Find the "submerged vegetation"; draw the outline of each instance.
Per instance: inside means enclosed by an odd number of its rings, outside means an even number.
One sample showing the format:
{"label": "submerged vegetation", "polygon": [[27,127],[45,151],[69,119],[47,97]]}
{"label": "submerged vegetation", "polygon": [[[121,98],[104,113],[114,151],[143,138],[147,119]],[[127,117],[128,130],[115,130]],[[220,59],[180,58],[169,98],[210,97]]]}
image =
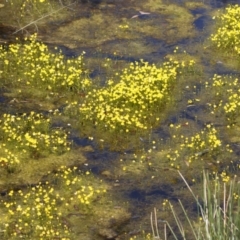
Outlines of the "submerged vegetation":
{"label": "submerged vegetation", "polygon": [[20,116],[16,116],[8,114],[4,114],[1,123],[1,141],[10,147],[14,148],[18,151],[25,152],[33,152],[41,154],[44,156],[44,151],[51,153],[62,153],[70,150],[69,146],[70,144],[67,140],[67,134],[61,129],[53,129],[51,126],[50,118],[46,117],[45,118],[42,114],[38,114],[34,112],[30,112],[29,116],[25,113]]}
{"label": "submerged vegetation", "polygon": [[[65,10],[71,7],[76,1],[66,0],[62,1],[62,0],[57,1],[41,0],[10,0],[8,1],[4,1],[4,12],[1,12],[2,17],[1,19],[1,23],[12,26],[15,30],[14,33],[19,33],[23,31],[27,31],[35,29],[33,30],[38,33],[39,26],[42,26],[47,23],[47,19],[58,19],[62,17],[67,14]],[[9,18],[9,12],[12,15]],[[59,14],[60,10],[62,13],[61,15]]]}
{"label": "submerged vegetation", "polygon": [[[227,152],[231,153],[232,149],[227,144],[225,147],[219,137],[216,129],[210,125],[207,125],[205,129],[204,129],[192,136],[184,137],[183,135],[179,135],[176,132],[179,126],[173,126],[172,124],[171,128],[175,128],[173,131],[173,141],[175,141],[178,146],[177,149],[170,149],[167,155],[167,159],[168,158],[172,167],[180,168],[179,167],[180,162],[184,160],[187,166],[194,163],[195,161],[204,160],[208,159],[212,161],[214,160],[217,165],[223,160],[221,157],[224,152],[226,157]],[[177,135],[178,139],[176,141]]]}
{"label": "submerged vegetation", "polygon": [[56,238],[65,239],[73,239],[69,225],[69,223],[65,220],[68,215],[75,214],[91,214],[91,203],[107,191],[102,183],[98,184],[97,188],[93,187],[94,181],[88,172],[80,174],[76,167],[72,169],[62,166],[50,179],[51,182],[48,181],[42,182],[25,190],[9,191],[6,200],[1,203],[4,210],[1,214],[2,218],[0,225],[1,229],[4,229],[4,235],[3,239],[52,239]]}
{"label": "submerged vegetation", "polygon": [[224,116],[229,128],[234,126],[234,125],[239,118],[240,109],[239,100],[240,100],[239,93],[240,91],[238,87],[239,83],[239,79],[233,76],[226,76],[214,75],[213,80],[212,78],[211,86],[207,81],[206,86],[206,88],[210,88],[212,92],[212,97],[213,99],[212,103],[209,104],[212,110],[212,114],[220,115],[224,115]]}
{"label": "submerged vegetation", "polygon": [[[231,239],[240,234],[237,228],[239,221],[239,191],[237,181],[232,179],[232,172],[237,171],[240,165],[235,160],[238,153],[240,113],[239,83],[238,76],[213,73],[208,81],[206,76],[196,74],[196,69],[204,69],[199,59],[174,46],[173,53],[155,63],[142,60],[121,63],[123,67],[114,68],[120,60],[113,57],[101,62],[105,70],[104,81],[93,77],[87,63],[90,59],[82,53],[77,57],[68,58],[57,48],[52,49],[38,39],[38,35],[34,34],[28,37],[0,46],[0,85],[4,99],[12,109],[3,111],[0,120],[0,191],[1,195],[0,210],[0,239],[77,239],[83,230],[82,240],[97,225],[103,226],[93,233],[94,237],[99,236],[105,239],[114,239],[120,234],[122,226],[130,219],[129,215],[116,204],[123,203],[114,194],[114,188],[129,181],[128,189],[135,191],[140,199],[141,191],[135,188],[153,188],[153,191],[144,191],[146,199],[155,193],[154,187],[165,181],[169,186],[178,180],[170,180],[170,174],[158,180],[162,172],[167,171],[177,172],[180,168],[194,186],[198,183],[203,167],[213,171],[215,178],[204,175],[203,196],[203,203],[194,195],[201,219],[192,223],[180,200],[180,205],[196,239]],[[239,5],[228,7],[216,17],[217,22],[215,31],[209,37],[211,51],[223,52],[225,58],[230,57],[239,60]],[[38,18],[44,19],[46,15],[53,13],[57,3],[62,8],[71,3],[67,1],[52,2],[45,0],[8,1],[7,6],[13,9],[20,9],[16,17],[21,26]],[[113,167],[111,171],[95,168],[81,157],[99,147],[104,149],[121,150],[119,161],[112,161]],[[161,212],[163,218],[167,218],[166,211],[170,210],[180,231],[176,235],[168,223],[172,237],[187,239],[181,220],[168,200],[164,200]],[[137,20],[153,14],[149,12],[140,12],[132,22],[122,18],[121,24],[115,19],[120,35],[126,37],[138,24]],[[175,7],[171,3],[168,7],[155,4],[150,10],[163,13],[164,16]],[[138,236],[123,234],[122,238],[139,239],[161,239],[158,234]],[[86,151],[79,154],[77,142],[81,138],[85,138]],[[201,106],[204,110],[196,116],[188,113],[194,110],[198,111]],[[176,12],[167,22],[175,22],[179,16]],[[144,22],[141,31],[153,31]],[[168,34],[173,35],[176,29],[170,29]],[[103,167],[107,169],[111,164],[107,162]],[[192,14],[188,13],[188,20],[192,20]],[[91,169],[97,172],[100,176],[91,173]],[[109,214],[109,218],[103,222],[104,217]],[[83,22],[89,24],[87,16]],[[193,193],[185,178],[188,189]],[[177,199],[172,192],[171,199]],[[92,42],[98,42],[94,36]],[[27,174],[34,165],[34,170]],[[104,194],[108,189],[111,194]],[[186,93],[188,100],[182,96]],[[107,208],[100,211],[96,208]],[[38,174],[38,178],[30,178]]]}

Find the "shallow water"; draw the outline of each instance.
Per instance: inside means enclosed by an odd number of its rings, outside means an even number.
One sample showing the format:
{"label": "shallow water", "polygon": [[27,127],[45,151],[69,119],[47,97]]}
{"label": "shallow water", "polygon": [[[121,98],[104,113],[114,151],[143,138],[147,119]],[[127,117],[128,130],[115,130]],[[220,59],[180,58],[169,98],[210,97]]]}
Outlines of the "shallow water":
{"label": "shallow water", "polygon": [[[209,100],[209,93],[202,91],[205,81],[215,74],[239,74],[239,70],[225,63],[225,59],[219,59],[217,54],[208,49],[204,50],[203,46],[208,45],[207,40],[213,29],[213,22],[212,17],[217,9],[220,9],[231,3],[238,3],[238,1],[186,1],[124,0],[120,1],[108,0],[105,1],[78,1],[73,8],[69,9],[57,18],[51,19],[46,18],[43,23],[38,25],[39,39],[45,43],[53,50],[56,45],[68,57],[75,57],[86,51],[85,58],[93,81],[99,81],[100,85],[104,85],[107,77],[112,76],[114,72],[119,71],[129,63],[143,59],[151,63],[162,63],[165,57],[171,55],[177,46],[188,53],[198,64],[200,72],[193,77],[186,77],[178,86],[180,90],[170,108],[162,113],[163,119],[159,127],[143,137],[139,137],[133,141],[133,145],[119,151],[111,151],[103,144],[81,137],[76,129],[71,129],[71,139],[78,146],[72,156],[62,161],[67,165],[77,165],[79,169],[86,171],[90,170],[95,176],[108,184],[110,189],[106,198],[102,204],[96,204],[99,208],[94,210],[98,214],[87,217],[70,216],[69,219],[78,238],[83,240],[94,239],[128,239],[135,234],[139,239],[143,239],[141,231],[151,232],[149,216],[155,206],[158,210],[159,224],[161,229],[161,219],[173,222],[169,211],[165,211],[162,206],[163,199],[168,199],[175,205],[180,198],[194,218],[197,212],[195,203],[177,173],[176,169],[171,167],[165,156],[169,146],[178,148],[179,141],[174,142],[170,128],[170,124],[180,124],[179,135],[190,136],[204,128],[206,124],[212,123],[216,127],[221,130],[225,123],[209,114],[207,104]],[[198,194],[201,189],[201,168],[208,169],[212,171],[220,171],[228,165],[228,159],[221,158],[221,164],[217,164],[215,160],[208,156],[205,159],[188,166],[185,157],[178,163],[181,171],[189,182],[195,179],[192,187]],[[3,104],[3,112],[21,112],[22,108],[9,104],[11,97],[7,100],[1,96],[1,103],[7,102],[9,109]],[[38,176],[27,176],[28,181],[36,183],[47,172],[47,168],[42,167]],[[110,69],[104,69],[103,63],[107,57],[114,63]],[[9,184],[18,185],[18,180],[24,182],[24,177],[20,173],[18,178]],[[228,142],[233,136],[221,133],[223,141]],[[134,153],[144,155],[144,159],[140,160],[133,157]],[[234,145],[235,156],[240,155],[238,146]],[[127,29],[121,29],[121,25],[128,25]],[[2,194],[6,191],[2,182]],[[153,147],[152,141],[156,141],[157,145]],[[193,100],[193,104],[188,104],[189,99]],[[29,105],[28,110],[37,105]],[[56,103],[57,107],[62,106],[62,103]],[[35,164],[35,170],[41,167]],[[143,15],[138,11],[147,12]],[[0,11],[1,17],[3,7]],[[49,170],[54,170],[53,166]]]}

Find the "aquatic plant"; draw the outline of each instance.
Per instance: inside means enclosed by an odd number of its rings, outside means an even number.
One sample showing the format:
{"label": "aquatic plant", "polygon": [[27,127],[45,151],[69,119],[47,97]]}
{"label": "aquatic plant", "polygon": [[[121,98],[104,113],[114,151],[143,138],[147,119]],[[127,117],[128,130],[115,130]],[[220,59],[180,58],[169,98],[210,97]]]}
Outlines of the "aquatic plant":
{"label": "aquatic plant", "polygon": [[0,150],[1,154],[0,159],[0,168],[4,168],[8,170],[8,171],[12,171],[17,167],[20,162],[18,155],[18,153],[16,154],[12,152],[12,151],[8,149],[8,147],[6,143],[1,143],[0,146]]}
{"label": "aquatic plant", "polygon": [[211,108],[212,113],[216,115],[219,114],[224,115],[226,120],[229,125],[233,125],[235,124],[240,112],[240,89],[238,88],[239,82],[238,78],[236,78],[233,76],[222,76],[215,74],[213,78],[212,77],[212,82],[210,85],[207,81],[206,86],[211,92],[212,101],[208,104]]}
{"label": "aquatic plant", "polygon": [[[18,160],[15,158],[9,161],[4,161],[6,166],[7,165],[14,162],[19,162],[21,156],[22,160],[25,157],[37,158],[49,155],[50,153],[57,154],[61,154],[70,150],[70,143],[67,138],[67,133],[63,129],[51,127],[51,121],[50,117],[32,111],[28,114],[24,113],[19,115],[4,114],[0,121],[0,141],[3,147],[5,148],[9,155],[9,157],[11,156],[10,152],[18,155]],[[0,157],[4,158],[4,154]]]}
{"label": "aquatic plant", "polygon": [[88,136],[92,136],[98,132],[102,132],[101,138],[105,141],[109,140],[103,136],[106,132],[110,133],[116,137],[120,135],[125,136],[132,135],[140,130],[143,132],[157,126],[162,119],[159,117],[166,107],[172,98],[172,92],[176,83],[177,76],[182,69],[190,67],[195,63],[191,61],[182,66],[180,62],[170,59],[160,67],[143,61],[132,63],[120,73],[116,73],[115,79],[109,79],[106,86],[100,89],[94,89],[88,92],[83,101],[80,105],[76,102],[66,107],[66,114],[78,114],[81,130],[87,126],[91,125],[94,132],[89,132]]}
{"label": "aquatic plant", "polygon": [[[182,135],[176,139],[176,135],[172,134],[173,141],[177,141],[177,148],[170,148],[169,152],[166,156],[169,160],[172,167],[180,168],[179,161],[184,161],[188,167],[192,162],[205,159],[207,157],[215,161],[213,162],[218,163],[221,161],[218,158],[223,151],[225,152],[231,153],[232,151],[228,145],[223,146],[221,139],[219,137],[219,133],[214,127],[210,125],[205,126],[207,127],[194,135],[185,137]],[[171,125],[170,127],[178,129],[178,126]]]}
{"label": "aquatic plant", "polygon": [[[92,178],[92,174],[88,171],[81,175],[79,171],[78,172],[77,167],[69,168],[65,166],[60,167],[60,168],[55,175],[56,178],[57,176],[57,182],[60,184],[61,188],[61,192],[64,188],[63,194],[68,201],[70,202],[65,204],[67,208],[73,208],[73,212],[75,206],[81,206],[81,211],[83,211],[87,209],[83,207],[88,207],[97,195],[99,195],[106,192],[106,190],[100,182],[100,184],[96,183],[95,185],[99,185],[98,188],[94,187],[94,182],[98,181],[97,180]],[[71,195],[70,199],[67,198]]]}
{"label": "aquatic plant", "polygon": [[[121,133],[121,130],[125,132],[137,129],[146,129],[149,127],[147,123],[154,111],[159,111],[162,105],[164,105],[167,98],[167,94],[171,85],[177,74],[176,67],[171,69],[166,62],[164,69],[157,69],[155,65],[151,66],[143,62],[139,65],[138,63],[132,64],[129,69],[125,69],[120,77],[120,82],[114,85],[114,80],[108,80],[108,86],[97,91],[89,92],[86,97],[86,101],[80,107],[81,120],[85,119],[94,123],[95,127],[99,125],[107,129],[118,129]],[[154,119],[158,121],[160,119]]]}
{"label": "aquatic plant", "polygon": [[49,172],[49,177],[53,183],[46,181],[42,183],[41,182],[24,190],[12,191],[14,190],[9,191],[7,195],[1,202],[4,211],[0,220],[0,225],[1,229],[4,234],[4,239],[50,239],[75,239],[72,231],[67,219],[70,214],[87,214],[91,209],[91,205],[94,200],[102,195],[106,190],[103,184],[93,178],[89,172],[83,173],[77,172],[77,167],[69,168],[63,166],[53,175]]}
{"label": "aquatic plant", "polygon": [[4,225],[4,239],[18,239],[22,238],[35,239],[52,239],[54,238],[69,239],[70,234],[69,230],[67,226],[61,218],[62,217],[62,213],[58,207],[63,201],[60,196],[56,193],[55,189],[47,183],[43,184],[39,183],[39,184],[35,186],[30,188],[28,192],[24,192],[21,190],[16,191],[18,192],[10,191],[8,195],[9,200],[4,201],[3,204],[6,211],[4,218],[1,219],[1,224]]}
{"label": "aquatic plant", "polygon": [[240,9],[239,5],[231,5],[226,8],[225,9],[223,13],[222,12],[218,14],[219,15],[213,17],[213,19],[217,19],[217,28],[216,32],[212,34],[210,38],[214,46],[215,46],[220,50],[226,51],[232,53],[233,53],[238,56],[240,52],[240,27],[239,23],[240,17]]}
{"label": "aquatic plant", "polygon": [[51,18],[58,16],[61,16],[57,13],[60,11],[70,7],[75,1],[68,0],[63,3],[62,1],[40,0],[10,0],[5,2],[5,10],[6,14],[12,14],[11,18],[4,16],[2,19],[5,24],[15,26],[18,28],[14,33],[17,33],[26,29],[31,30],[32,26],[36,32],[38,32],[38,28],[40,24],[47,20],[47,17],[51,16]]}
{"label": "aquatic plant", "polygon": [[15,91],[20,95],[30,95],[36,97],[40,94],[45,97],[53,93],[57,93],[61,94],[64,90],[64,93],[71,92],[77,93],[84,92],[88,89],[91,83],[87,75],[87,71],[84,69],[83,54],[76,58],[68,59],[59,51],[53,54],[45,44],[37,41],[37,34],[25,39],[23,43],[15,43],[11,44],[7,47],[2,45],[0,47],[0,71],[1,87],[14,87]]}

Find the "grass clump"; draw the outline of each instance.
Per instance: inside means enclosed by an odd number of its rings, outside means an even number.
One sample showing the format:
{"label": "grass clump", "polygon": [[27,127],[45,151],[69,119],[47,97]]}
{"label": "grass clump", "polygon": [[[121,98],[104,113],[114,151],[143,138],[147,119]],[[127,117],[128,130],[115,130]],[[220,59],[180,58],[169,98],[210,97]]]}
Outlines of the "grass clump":
{"label": "grass clump", "polygon": [[214,46],[215,46],[220,50],[226,51],[239,55],[240,53],[240,23],[239,25],[240,17],[240,9],[239,5],[231,5],[233,6],[228,6],[225,10],[225,12],[215,17],[214,15],[213,19],[218,19],[218,27],[216,31],[216,33],[213,33],[210,38]]}
{"label": "grass clump", "polygon": [[65,59],[64,55],[60,52],[56,53],[52,53],[45,44],[37,41],[36,35],[33,35],[29,38],[25,38],[24,43],[14,43],[9,45],[8,47],[0,46],[0,64],[1,72],[0,70],[1,87],[9,88],[11,87],[16,89],[17,93],[21,95],[35,97],[39,95],[45,97],[53,93],[62,93],[67,94],[67,92],[73,92],[75,93],[84,92],[91,86],[91,82],[87,76],[87,72],[84,68],[83,55],[73,59]]}
{"label": "grass clump", "polygon": [[[239,223],[240,225],[240,189],[236,177],[227,182],[222,179],[223,181],[218,177],[211,179],[208,173],[203,173],[203,191],[201,199],[196,196],[184,177],[179,173],[195,200],[199,210],[198,221],[191,220],[187,212],[180,199],[179,203],[189,226],[188,229],[176,213],[173,206],[170,201],[166,200],[164,203],[165,208],[168,208],[173,215],[179,231],[179,234],[176,233],[167,221],[164,221],[166,225],[172,234],[174,239],[178,240],[179,238],[184,239],[209,240],[232,240],[240,238]],[[161,239],[158,233],[157,235],[153,232],[155,239]],[[158,224],[157,219],[154,225],[154,230]],[[166,228],[165,229],[165,239],[167,239]]]}

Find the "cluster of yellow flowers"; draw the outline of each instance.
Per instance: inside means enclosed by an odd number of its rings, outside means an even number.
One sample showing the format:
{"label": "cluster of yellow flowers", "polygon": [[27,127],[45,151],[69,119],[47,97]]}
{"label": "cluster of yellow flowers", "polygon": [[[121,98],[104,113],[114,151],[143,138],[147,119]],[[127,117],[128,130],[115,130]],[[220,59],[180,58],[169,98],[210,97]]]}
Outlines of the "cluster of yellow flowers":
{"label": "cluster of yellow flowers", "polygon": [[217,48],[224,50],[230,50],[235,53],[239,54],[240,52],[240,6],[238,5],[234,5],[226,8],[224,14],[220,14],[217,18],[219,21],[219,26],[216,32],[217,33],[212,34],[210,39],[214,44]]}
{"label": "cluster of yellow flowers", "polygon": [[208,104],[213,108],[212,113],[216,114],[216,113],[220,112],[225,114],[226,118],[230,124],[233,124],[236,119],[239,115],[240,111],[240,89],[238,88],[239,84],[239,82],[238,78],[234,78],[231,76],[223,76],[217,75],[215,74],[212,80],[212,85],[207,84],[206,87],[210,89],[212,97],[214,98],[212,102],[213,103]]}
{"label": "cluster of yellow flowers", "polygon": [[12,167],[13,168],[18,164],[20,163],[19,158],[12,152],[8,149],[6,144],[5,143],[1,143],[0,146],[0,150],[1,154],[0,159],[0,167],[7,168],[9,171]]}
{"label": "cluster of yellow flowers", "polygon": [[119,25],[119,28],[124,30],[129,28],[129,25],[125,24],[126,25],[121,24],[123,25]]}
{"label": "cluster of yellow flowers", "polygon": [[217,130],[213,127],[211,125],[207,125],[207,127],[198,133],[193,136],[189,137],[184,137],[183,135],[177,140],[181,142],[178,150],[173,150],[171,149],[167,155],[167,157],[170,161],[171,162],[171,166],[179,168],[178,167],[177,165],[175,166],[175,162],[179,159],[185,158],[184,159],[186,160],[186,164],[190,164],[192,161],[200,159],[206,154],[209,156],[214,157],[218,156],[219,153],[224,149],[227,151],[232,152],[232,150],[227,146],[223,147],[221,141],[218,136]]}
{"label": "cluster of yellow flowers", "polygon": [[[5,230],[4,234],[7,239],[52,239],[56,238],[65,239],[70,239],[69,237],[70,233],[68,228],[64,222],[61,218],[62,214],[58,207],[64,200],[56,192],[52,186],[48,185],[48,182],[43,185],[40,183],[34,187],[31,187],[28,192],[25,193],[21,190],[16,192],[10,191],[8,195],[10,199],[9,201],[4,201],[3,204],[5,208],[7,217],[5,224]],[[4,224],[3,220],[0,221]]]}
{"label": "cluster of yellow flowers", "polygon": [[[67,139],[67,135],[66,132],[60,129],[55,129],[51,128],[51,122],[50,118],[38,113],[32,112],[29,114],[16,115],[4,114],[0,122],[0,134],[1,132],[0,140],[5,144],[5,148],[13,149],[12,151],[25,153],[30,154],[31,157],[37,157],[51,153],[55,153],[60,154],[70,150],[70,143]],[[13,161],[16,162],[16,159]]]}
{"label": "cluster of yellow flowers", "polygon": [[226,171],[223,171],[220,175],[223,182],[229,182],[231,179],[229,175],[227,175]]}
{"label": "cluster of yellow flowers", "polygon": [[189,158],[188,159],[189,162],[192,162],[192,160],[197,159],[202,155],[205,153],[210,153],[212,156],[217,154],[220,152],[222,144],[220,139],[218,138],[216,129],[210,125],[207,125],[207,128],[196,134],[194,136],[185,138],[184,142],[185,143],[180,146],[186,148],[190,154]]}
{"label": "cluster of yellow flowers", "polygon": [[42,183],[41,182],[35,186],[30,188],[26,191],[19,190],[15,191],[11,190],[8,194],[7,199],[1,202],[4,208],[4,213],[0,220],[0,225],[5,235],[5,239],[60,239],[65,240],[70,239],[74,239],[71,235],[71,230],[67,220],[68,214],[75,213],[82,213],[90,210],[89,206],[91,202],[102,194],[106,192],[105,188],[94,179],[89,172],[83,173],[76,172],[77,167],[73,167],[72,169],[62,166],[54,175],[54,182],[58,185],[54,186],[48,182]]}
{"label": "cluster of yellow flowers", "polygon": [[25,5],[30,4],[34,4],[32,5],[40,3],[48,2],[48,0],[24,0],[23,5],[27,6]]}
{"label": "cluster of yellow flowers", "polygon": [[91,175],[88,171],[84,174],[86,176],[82,177],[81,176],[77,171],[77,167],[73,167],[72,169],[65,166],[62,166],[59,170],[55,175],[57,177],[61,180],[61,189],[64,189],[64,193],[67,195],[72,196],[67,200],[69,200],[67,204],[66,202],[66,207],[70,208],[74,206],[81,206],[81,209],[84,210],[83,206],[89,206],[90,204],[95,198],[98,195],[106,192],[106,189],[102,188],[100,185],[98,189],[95,189],[92,185],[95,180],[93,179]]}
{"label": "cluster of yellow flowers", "polygon": [[36,35],[32,35],[29,39],[26,38],[24,44],[17,43],[11,44],[6,49],[4,46],[0,46],[0,73],[1,85],[8,86],[13,86],[24,91],[31,89],[34,90],[40,90],[44,91],[48,90],[51,92],[58,92],[62,90],[68,90],[76,92],[81,92],[86,90],[91,85],[91,81],[89,79],[85,70],[84,71],[83,55],[80,55],[78,58],[66,60],[64,56],[61,52],[57,53],[51,53],[46,45],[36,40]]}
{"label": "cluster of yellow flowers", "polygon": [[141,235],[139,237],[139,233],[137,236],[133,236],[128,239],[131,240],[151,240],[157,237],[153,236],[151,235],[153,234],[147,233],[147,234],[143,231]]}
{"label": "cluster of yellow flowers", "polygon": [[21,9],[22,12],[27,6],[30,7],[28,6],[36,7],[36,4],[43,3],[45,2],[49,4],[49,1],[47,0],[20,0],[16,1],[12,0],[9,0],[5,2],[12,4],[11,5],[17,4],[21,4],[22,8]]}
{"label": "cluster of yellow flowers", "polygon": [[120,79],[118,83],[115,83],[114,80],[108,80],[107,86],[98,90],[94,89],[87,94],[85,100],[79,109],[81,117],[81,121],[88,123],[91,122],[98,128],[112,131],[123,132],[134,132],[140,129],[148,129],[159,122],[159,112],[163,110],[171,97],[171,92],[173,89],[180,66],[180,62],[172,60],[164,63],[162,67],[158,67],[154,64],[150,64],[144,61],[132,63],[120,74]]}

